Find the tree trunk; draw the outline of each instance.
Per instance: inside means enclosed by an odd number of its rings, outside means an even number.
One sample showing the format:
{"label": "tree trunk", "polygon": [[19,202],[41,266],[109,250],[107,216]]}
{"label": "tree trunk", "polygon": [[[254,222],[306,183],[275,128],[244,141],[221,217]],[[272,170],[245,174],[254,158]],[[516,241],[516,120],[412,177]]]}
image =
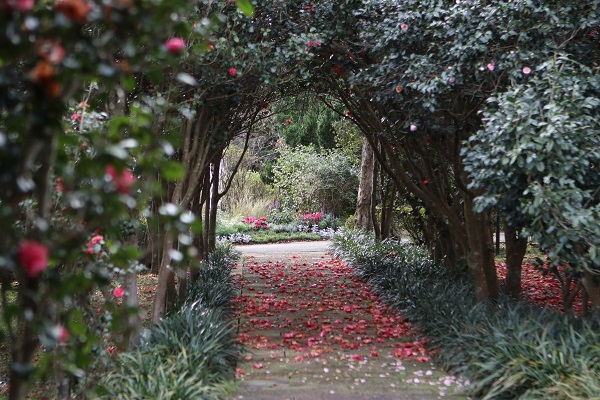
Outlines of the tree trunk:
{"label": "tree trunk", "polygon": [[371,229],[374,231],[375,237],[378,241],[382,239],[381,234],[381,229],[378,218],[377,210],[378,198],[377,199],[378,183],[377,181],[378,177],[378,168],[377,164],[374,164],[372,180],[371,206],[370,221],[372,225]]}
{"label": "tree trunk", "polygon": [[[9,379],[10,384],[9,389],[9,400],[16,400],[24,398],[26,391],[28,381],[30,377],[27,371],[22,368],[29,368],[39,342],[37,337],[36,330],[35,321],[29,320],[22,315],[19,322],[19,332],[13,332],[14,336],[11,335],[12,340],[11,357],[11,365]],[[21,293],[20,304],[22,310],[28,310],[35,316],[38,311],[38,306],[34,297],[38,293],[39,285],[38,278],[28,278],[25,283],[25,290]],[[14,367],[21,367],[21,371],[20,369]]]}
{"label": "tree trunk", "polygon": [[585,289],[585,291],[591,303],[591,313],[596,316],[600,315],[600,283],[597,276],[592,275],[592,273],[588,271],[584,271],[582,279],[582,283]]}
{"label": "tree trunk", "polygon": [[[139,308],[138,286],[137,281],[137,273],[134,269],[127,272],[125,276],[125,296],[124,301],[126,306],[132,309]],[[124,345],[128,348],[133,348],[139,344],[140,322],[139,315],[131,313],[127,319],[127,335],[124,341]]]}
{"label": "tree trunk", "polygon": [[367,139],[363,138],[363,143],[361,161],[361,168],[355,217],[356,224],[356,228],[362,230],[369,231],[373,229],[373,225],[372,204],[373,185],[374,169],[375,163],[373,150]]}
{"label": "tree trunk", "polygon": [[487,223],[489,222],[489,216],[487,212],[481,213],[476,213],[473,208],[473,199],[469,196],[465,196],[464,207],[465,220],[469,249],[467,256],[467,262],[474,279],[475,289],[475,296],[477,300],[482,301],[497,299],[499,295],[499,286],[494,261],[494,250],[491,232]]}
{"label": "tree trunk", "polygon": [[514,228],[507,226],[505,230],[506,260],[506,292],[510,297],[517,298],[521,295],[521,278],[522,262],[527,248],[528,238],[522,235]]}
{"label": "tree trunk", "polygon": [[207,235],[208,235],[207,240],[208,245],[207,252],[210,253],[214,251],[216,244],[216,227],[218,204],[221,197],[219,191],[220,171],[221,159],[220,154],[215,159],[212,165],[211,193],[209,205],[209,217]]}
{"label": "tree trunk", "polygon": [[172,296],[175,292],[175,274],[170,262],[170,251],[173,247],[173,240],[171,235],[165,235],[162,247],[162,257],[157,286],[153,303],[152,318],[152,323],[156,324],[160,323],[165,313],[169,303],[173,300]]}
{"label": "tree trunk", "polygon": [[382,206],[381,229],[381,238],[384,239],[391,237],[391,232],[393,209],[396,197],[397,190],[393,184],[388,183],[382,190]]}

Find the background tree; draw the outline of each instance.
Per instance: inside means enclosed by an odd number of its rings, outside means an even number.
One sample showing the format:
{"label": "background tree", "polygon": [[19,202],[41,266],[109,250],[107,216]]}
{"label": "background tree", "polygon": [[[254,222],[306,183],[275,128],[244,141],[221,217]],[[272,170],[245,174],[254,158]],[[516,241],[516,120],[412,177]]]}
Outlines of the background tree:
{"label": "background tree", "polygon": [[470,138],[468,147],[464,148],[465,162],[473,179],[472,187],[485,191],[476,201],[478,209],[497,207],[506,218],[507,224],[540,244],[556,267],[567,262],[572,272],[580,277],[598,313],[599,304],[597,275],[600,271],[600,192],[600,177],[595,171],[600,161],[600,126],[596,115],[600,102],[600,79],[596,71],[563,55],[558,55],[537,67],[532,78],[501,93],[490,101],[484,116],[485,127]]}

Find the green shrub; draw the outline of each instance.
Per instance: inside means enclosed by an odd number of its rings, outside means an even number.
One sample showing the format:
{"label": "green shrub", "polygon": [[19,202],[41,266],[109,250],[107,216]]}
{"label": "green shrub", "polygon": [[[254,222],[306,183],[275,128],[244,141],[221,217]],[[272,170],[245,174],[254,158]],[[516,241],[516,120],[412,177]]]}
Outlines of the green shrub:
{"label": "green shrub", "polygon": [[232,385],[226,381],[233,379],[237,361],[242,350],[234,331],[234,322],[231,318],[230,302],[235,295],[235,286],[232,280],[231,270],[233,262],[238,255],[229,244],[219,244],[202,267],[198,280],[189,287],[186,300],[180,308],[172,311],[165,317],[160,325],[153,326],[147,339],[136,349],[118,356],[113,369],[104,379],[100,388],[105,398],[118,399],[168,399],[223,399],[223,393]]}
{"label": "green shrub", "polygon": [[345,232],[335,236],[333,242],[334,255],[343,259],[356,270],[358,276],[369,281],[374,290],[390,305],[402,311],[405,317],[416,322],[421,330],[430,340],[430,346],[439,350],[435,352],[438,364],[472,382],[466,389],[474,397],[486,399],[571,399],[600,398],[600,321],[596,319],[578,319],[503,298],[493,304],[475,303],[471,281],[467,275],[459,275],[431,261],[423,249],[390,241],[378,242],[372,236],[355,232]]}
{"label": "green shrub", "polygon": [[314,148],[300,146],[296,148],[282,148],[276,165],[273,169],[275,185],[280,193],[279,208],[287,213],[308,213],[323,209],[336,215],[348,215],[354,208],[358,186],[358,178],[357,173],[350,159],[340,151],[332,149],[324,153],[318,153]]}
{"label": "green shrub", "polygon": [[289,209],[281,209],[276,207],[270,210],[270,211],[268,220],[270,224],[288,224],[294,222],[294,212]]}

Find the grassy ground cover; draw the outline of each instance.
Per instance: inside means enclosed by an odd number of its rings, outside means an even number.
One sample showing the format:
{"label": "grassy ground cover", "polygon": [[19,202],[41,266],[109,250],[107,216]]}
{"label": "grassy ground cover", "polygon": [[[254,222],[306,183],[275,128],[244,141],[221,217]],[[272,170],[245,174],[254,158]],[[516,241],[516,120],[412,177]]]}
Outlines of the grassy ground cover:
{"label": "grassy ground cover", "polygon": [[465,390],[469,395],[486,399],[575,399],[600,398],[600,320],[592,318],[585,319],[563,314],[556,310],[556,290],[551,297],[541,294],[552,293],[549,275],[536,276],[530,265],[525,267],[524,292],[527,302],[515,302],[507,298],[500,298],[496,304],[475,304],[472,286],[468,276],[459,276],[432,262],[422,249],[392,242],[380,243],[365,235],[347,233],[334,238],[335,254],[348,262],[360,278],[366,280],[381,298],[415,323],[429,339],[436,359],[446,368],[469,382]]}

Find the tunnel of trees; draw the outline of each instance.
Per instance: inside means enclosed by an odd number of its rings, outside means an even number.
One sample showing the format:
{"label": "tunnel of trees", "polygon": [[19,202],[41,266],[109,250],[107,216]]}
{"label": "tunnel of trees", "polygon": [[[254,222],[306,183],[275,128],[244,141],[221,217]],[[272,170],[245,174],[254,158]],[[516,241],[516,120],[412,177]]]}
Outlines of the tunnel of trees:
{"label": "tunnel of trees", "polygon": [[[12,360],[27,369],[37,342],[37,333],[81,314],[93,285],[106,285],[107,264],[123,273],[127,305],[136,306],[135,274],[141,262],[159,274],[152,319],[157,324],[195,276],[199,264],[214,250],[217,207],[227,192],[252,138],[259,137],[262,120],[276,118],[274,104],[293,106],[296,98],[308,95],[331,118],[351,123],[361,134],[363,142],[355,225],[384,238],[391,236],[392,210],[396,200],[424,213],[415,220],[423,242],[434,258],[458,273],[469,271],[479,300],[497,299],[500,289],[494,265],[492,234],[495,217],[501,218],[507,244],[507,292],[518,297],[521,264],[528,238],[539,244],[556,264],[568,263],[584,287],[596,313],[600,311],[600,174],[596,173],[600,161],[598,4],[571,0],[555,2],[396,0],[320,2],[264,0],[231,2],[219,1],[104,1],[70,0],[35,2],[0,0],[0,195],[0,265],[2,296],[17,296],[19,308],[3,307],[4,320],[19,327],[17,332],[2,333],[12,342]],[[51,273],[19,272],[19,253],[23,246],[34,246],[51,262]],[[101,263],[83,251],[99,233],[112,250]],[[221,162],[234,139],[243,147],[224,181]],[[318,134],[321,148],[334,146],[321,122],[305,120]],[[20,397],[27,374],[16,370],[10,380],[15,399]],[[122,315],[129,330],[123,345],[136,338],[139,321]],[[288,135],[302,145],[302,136],[290,130]],[[93,337],[81,323],[81,334]]]}

